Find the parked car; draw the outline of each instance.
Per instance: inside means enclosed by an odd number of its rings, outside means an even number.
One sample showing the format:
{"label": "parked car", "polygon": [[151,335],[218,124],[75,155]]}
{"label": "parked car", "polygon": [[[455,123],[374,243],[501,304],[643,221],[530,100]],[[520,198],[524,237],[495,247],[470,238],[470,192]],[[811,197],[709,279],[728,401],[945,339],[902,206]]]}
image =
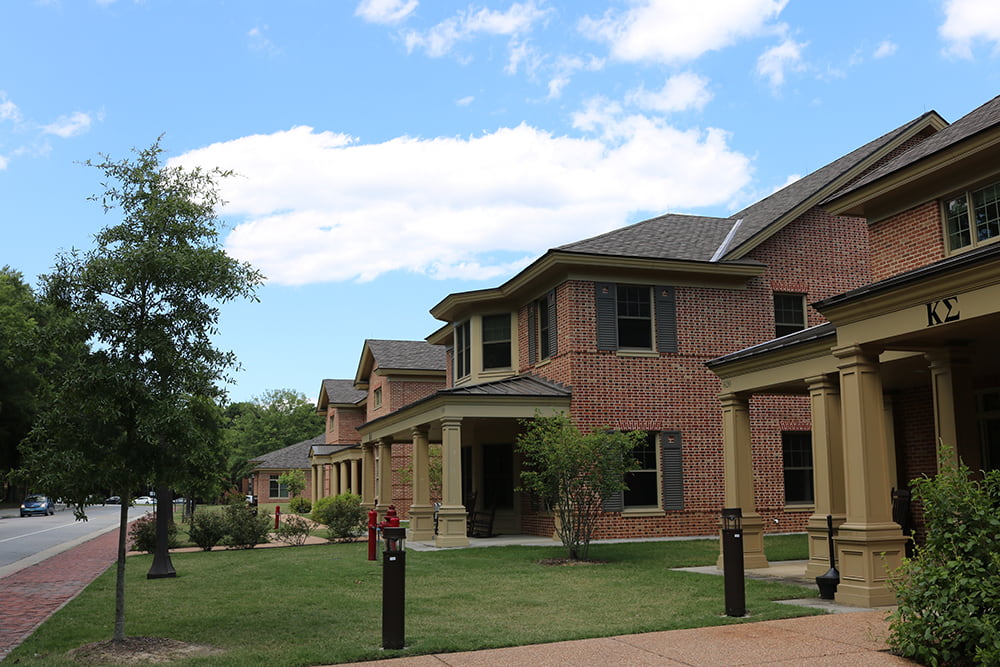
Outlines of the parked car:
{"label": "parked car", "polygon": [[20,506],[20,516],[23,517],[31,515],[54,515],[54,502],[48,496],[35,494],[26,497]]}
{"label": "parked car", "polygon": [[118,496],[111,496],[105,499],[104,504],[121,504],[121,498]]}
{"label": "parked car", "polygon": [[133,502],[134,505],[156,505],[156,499],[150,496],[141,496],[136,498]]}
{"label": "parked car", "polygon": [[173,504],[179,504],[183,505],[187,502],[185,498],[183,497],[178,497],[173,499]]}

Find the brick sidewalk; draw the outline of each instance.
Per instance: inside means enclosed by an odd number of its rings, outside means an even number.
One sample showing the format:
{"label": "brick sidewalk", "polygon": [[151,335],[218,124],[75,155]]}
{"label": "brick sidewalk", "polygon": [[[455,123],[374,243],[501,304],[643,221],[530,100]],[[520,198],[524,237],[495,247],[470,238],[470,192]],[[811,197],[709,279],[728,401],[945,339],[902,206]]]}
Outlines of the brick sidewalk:
{"label": "brick sidewalk", "polygon": [[51,615],[71,600],[116,561],[118,530],[114,529],[50,558],[0,579],[0,596],[3,600],[0,610],[0,661],[4,658]]}

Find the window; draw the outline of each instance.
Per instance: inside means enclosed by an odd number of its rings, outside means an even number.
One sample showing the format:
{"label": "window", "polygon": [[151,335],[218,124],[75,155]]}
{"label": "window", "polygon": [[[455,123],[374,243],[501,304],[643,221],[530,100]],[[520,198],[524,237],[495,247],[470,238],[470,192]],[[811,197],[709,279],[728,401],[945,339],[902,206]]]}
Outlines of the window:
{"label": "window", "polygon": [[810,504],[814,502],[813,467],[811,433],[807,431],[789,431],[782,433],[782,444],[785,496],[785,504]]}
{"label": "window", "polygon": [[625,475],[625,482],[629,488],[624,491],[624,507],[658,507],[657,460],[657,436],[655,432],[647,433],[646,440],[632,451],[632,456],[637,462],[637,467]]}
{"label": "window", "polygon": [[596,283],[597,346],[598,350],[654,350],[660,352],[677,352],[675,288],[660,286],[655,287],[606,283]]}
{"label": "window", "polygon": [[482,316],[482,335],[483,369],[506,368],[511,367],[511,318],[509,314]]}
{"label": "window", "polygon": [[289,498],[289,493],[287,487],[279,481],[280,476],[275,474],[269,476],[269,497],[274,498]]}
{"label": "window", "polygon": [[548,293],[545,297],[534,302],[528,307],[528,349],[529,363],[534,364],[541,360],[549,359],[557,353],[555,290]]}
{"label": "window", "polygon": [[373,393],[374,408],[379,409],[382,405],[382,387],[376,387]]}
{"label": "window", "polygon": [[605,501],[604,510],[610,512],[621,512],[627,510],[684,510],[684,496],[681,433],[677,431],[648,432],[645,441],[632,451],[632,456],[638,463],[637,468],[626,473],[624,480],[629,489],[612,495]]}
{"label": "window", "polygon": [[781,337],[802,330],[806,327],[804,294],[774,293],[775,337]]}
{"label": "window", "polygon": [[964,194],[944,202],[945,233],[949,250],[953,251],[968,247],[974,247],[993,240],[1000,236],[1000,182]]}
{"label": "window", "polygon": [[470,321],[465,321],[455,327],[455,378],[467,377],[471,372],[471,364],[470,353],[471,349],[470,330]]}

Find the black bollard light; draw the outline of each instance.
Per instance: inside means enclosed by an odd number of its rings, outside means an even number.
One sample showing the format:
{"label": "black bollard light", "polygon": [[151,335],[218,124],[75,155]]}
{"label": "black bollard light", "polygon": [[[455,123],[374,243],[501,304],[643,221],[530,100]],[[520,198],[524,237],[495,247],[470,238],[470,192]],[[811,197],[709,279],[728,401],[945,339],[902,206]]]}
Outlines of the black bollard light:
{"label": "black bollard light", "polygon": [[405,567],[405,527],[382,527],[382,533],[384,541],[383,566],[382,640],[383,649],[404,649]]}
{"label": "black bollard light", "polygon": [[745,602],[744,563],[742,525],[742,513],[741,508],[723,508],[722,513],[722,543],[726,616],[741,617],[746,615]]}
{"label": "black bollard light", "polygon": [[816,577],[816,582],[820,592],[820,599],[833,600],[840,581],[839,573],[835,566],[835,550],[833,520],[832,515],[827,516],[828,537],[829,557],[830,569],[825,573]]}

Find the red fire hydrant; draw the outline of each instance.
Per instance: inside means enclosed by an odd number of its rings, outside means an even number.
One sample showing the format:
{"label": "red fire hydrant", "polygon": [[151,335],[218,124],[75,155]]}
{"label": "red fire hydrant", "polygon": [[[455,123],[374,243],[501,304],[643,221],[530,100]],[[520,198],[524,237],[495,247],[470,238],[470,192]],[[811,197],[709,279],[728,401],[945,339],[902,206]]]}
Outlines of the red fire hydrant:
{"label": "red fire hydrant", "polygon": [[374,508],[368,511],[368,561],[376,561],[377,543],[377,512]]}
{"label": "red fire hydrant", "polygon": [[280,517],[281,513],[280,510],[280,506],[276,506],[275,511],[275,525],[274,527],[276,531],[279,527]]}

